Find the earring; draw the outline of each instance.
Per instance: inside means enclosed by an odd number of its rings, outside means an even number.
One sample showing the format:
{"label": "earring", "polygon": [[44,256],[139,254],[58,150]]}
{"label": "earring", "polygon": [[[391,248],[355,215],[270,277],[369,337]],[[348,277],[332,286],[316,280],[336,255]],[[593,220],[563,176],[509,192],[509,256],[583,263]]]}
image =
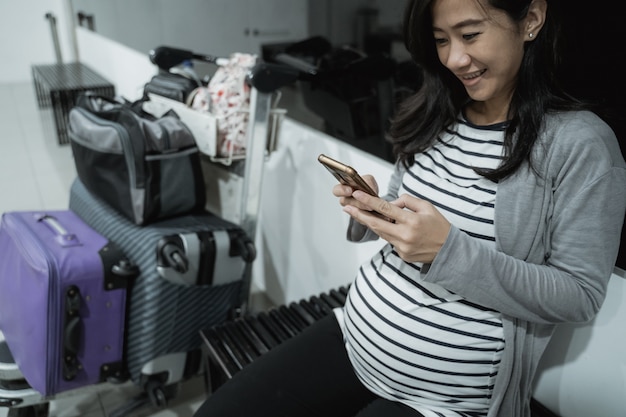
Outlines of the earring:
{"label": "earring", "polygon": [[533,38],[533,33],[529,33],[529,37],[532,38]]}

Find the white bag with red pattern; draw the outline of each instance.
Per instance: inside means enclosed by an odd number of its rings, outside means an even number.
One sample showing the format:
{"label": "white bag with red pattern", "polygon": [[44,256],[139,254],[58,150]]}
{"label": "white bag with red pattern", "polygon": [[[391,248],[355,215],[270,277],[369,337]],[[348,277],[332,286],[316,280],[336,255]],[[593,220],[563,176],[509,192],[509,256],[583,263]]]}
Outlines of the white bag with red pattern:
{"label": "white bag with red pattern", "polygon": [[224,157],[245,154],[245,149],[250,103],[250,87],[245,80],[250,69],[255,65],[257,56],[252,54],[232,53],[226,64],[219,67],[214,75],[210,80],[207,87],[209,98],[209,110],[215,116],[217,124],[217,145],[216,150],[217,156]]}

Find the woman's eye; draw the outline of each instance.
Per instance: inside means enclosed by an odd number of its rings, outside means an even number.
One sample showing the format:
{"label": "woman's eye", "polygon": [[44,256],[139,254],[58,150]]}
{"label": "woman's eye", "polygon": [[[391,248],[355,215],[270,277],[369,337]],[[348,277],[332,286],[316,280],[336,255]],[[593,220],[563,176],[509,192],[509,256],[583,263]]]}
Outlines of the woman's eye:
{"label": "woman's eye", "polygon": [[476,33],[464,34],[463,37],[466,40],[471,40],[475,38],[475,37],[479,35],[479,34],[477,31]]}
{"label": "woman's eye", "polygon": [[443,38],[439,38],[435,37],[435,41],[436,45],[442,45],[446,43],[447,41],[447,39]]}

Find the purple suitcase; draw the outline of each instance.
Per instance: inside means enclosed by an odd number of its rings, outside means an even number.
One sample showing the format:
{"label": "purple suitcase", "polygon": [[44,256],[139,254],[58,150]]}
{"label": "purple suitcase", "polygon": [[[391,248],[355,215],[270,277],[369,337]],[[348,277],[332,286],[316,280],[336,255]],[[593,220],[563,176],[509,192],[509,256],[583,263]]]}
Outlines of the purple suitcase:
{"label": "purple suitcase", "polygon": [[127,289],[137,272],[118,248],[95,231],[70,210],[44,212],[32,212],[24,211],[3,213],[0,227],[0,328],[20,370],[31,387],[45,396],[112,379],[120,380],[125,378],[124,351],[124,338]]}

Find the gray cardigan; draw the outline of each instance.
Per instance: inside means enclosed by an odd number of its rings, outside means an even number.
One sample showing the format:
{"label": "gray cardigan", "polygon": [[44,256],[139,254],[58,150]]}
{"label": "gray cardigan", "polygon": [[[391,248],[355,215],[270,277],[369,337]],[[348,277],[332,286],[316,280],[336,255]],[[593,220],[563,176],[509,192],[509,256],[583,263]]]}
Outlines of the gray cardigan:
{"label": "gray cardigan", "polygon": [[[621,229],[626,209],[626,167],[613,131],[599,118],[591,112],[571,112],[547,116],[544,132],[536,143],[533,158],[539,177],[526,165],[498,184],[495,208],[496,251],[453,227],[444,245],[424,276],[425,281],[437,283],[451,291],[502,313],[506,345],[488,416],[511,417],[526,417],[530,415],[529,403],[535,370],[557,324],[563,322],[583,322],[592,320],[604,301],[608,281],[612,273],[619,246]],[[361,241],[376,239],[374,233],[352,220],[348,232],[348,240]],[[385,199],[396,199],[404,169],[397,164]]]}

